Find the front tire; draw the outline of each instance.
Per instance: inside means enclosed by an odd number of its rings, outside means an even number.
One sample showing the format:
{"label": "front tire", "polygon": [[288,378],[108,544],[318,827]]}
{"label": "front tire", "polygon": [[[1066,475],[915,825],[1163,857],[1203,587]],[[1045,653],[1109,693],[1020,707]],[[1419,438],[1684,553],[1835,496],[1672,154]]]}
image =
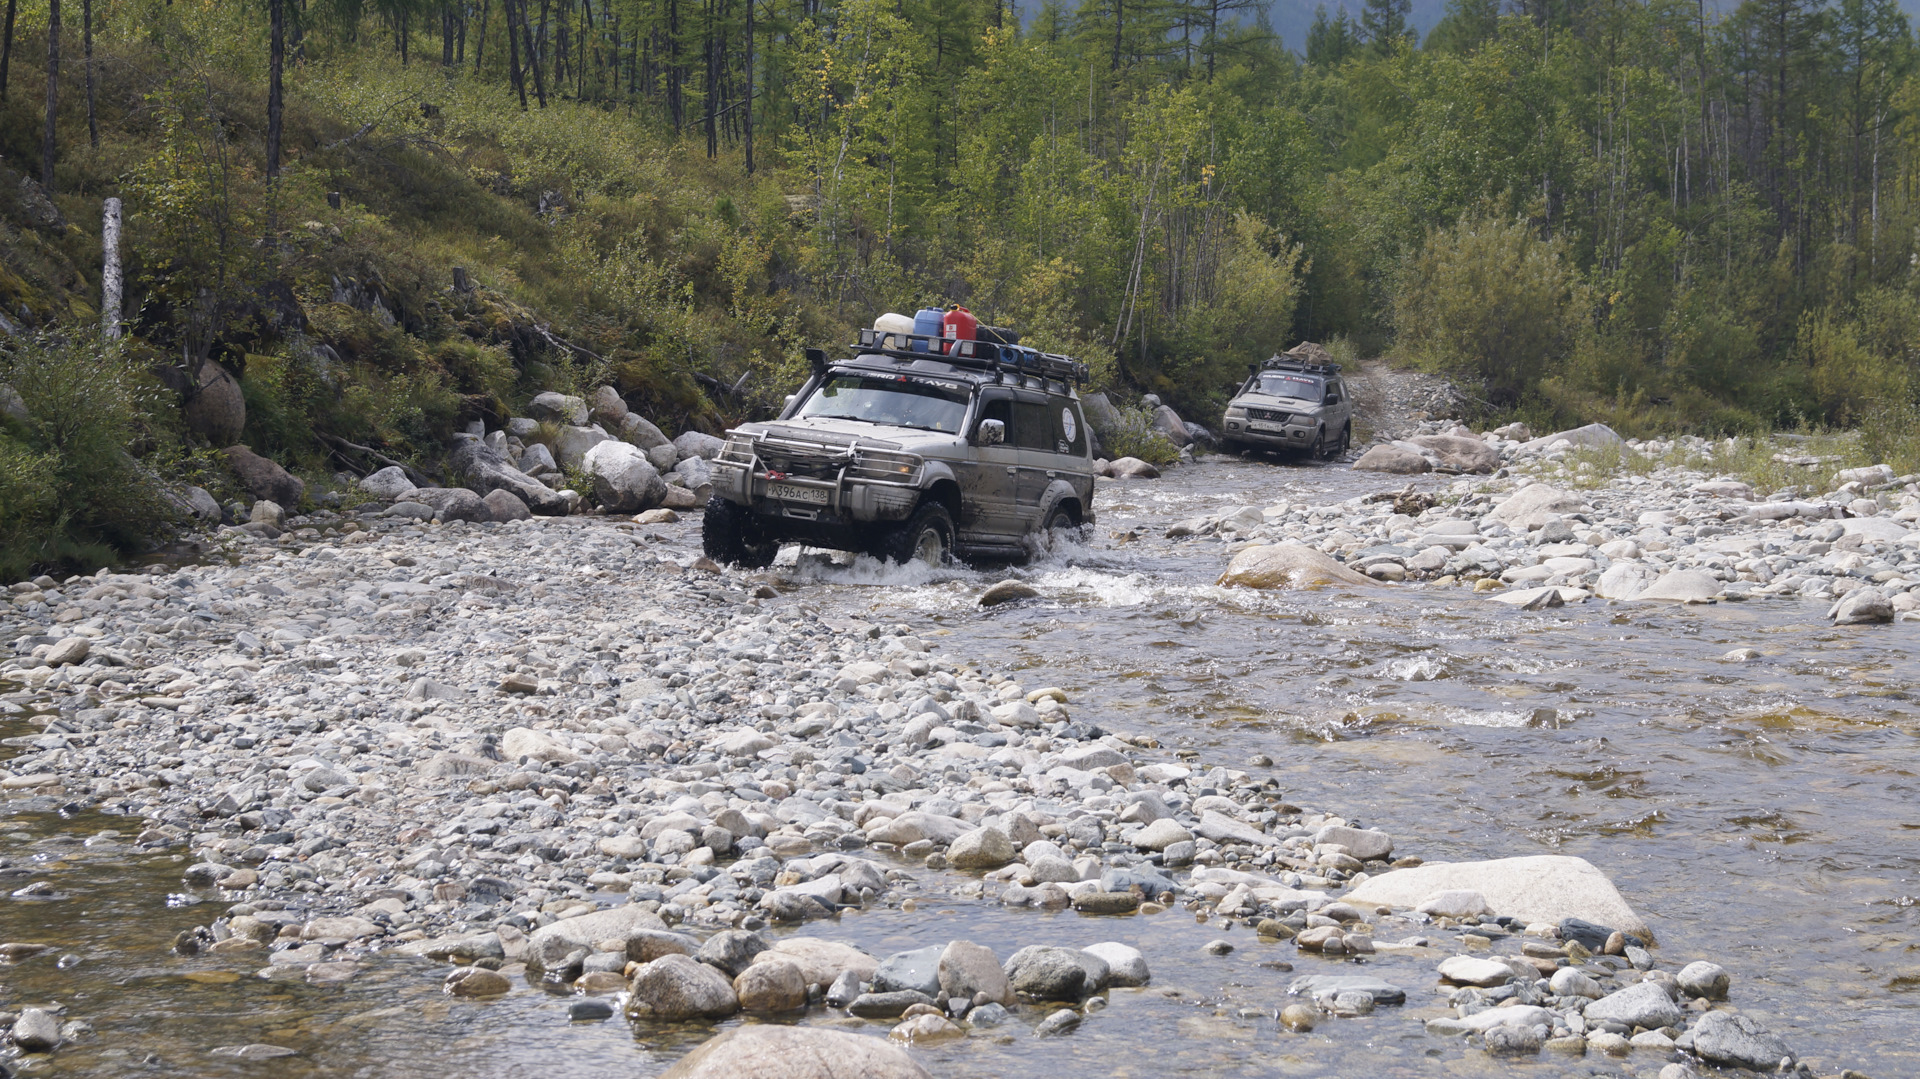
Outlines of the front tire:
{"label": "front tire", "polygon": [[891,531],[882,539],[878,552],[885,561],[901,564],[916,561],[935,567],[951,564],[954,539],[954,529],[951,517],[944,505],[936,502],[928,502],[919,507],[905,524]]}
{"label": "front tire", "polygon": [[780,543],[762,537],[748,510],[726,499],[716,496],[710,498],[705,511],[702,526],[703,551],[707,556],[718,562],[750,569],[761,569],[771,564],[778,553]]}

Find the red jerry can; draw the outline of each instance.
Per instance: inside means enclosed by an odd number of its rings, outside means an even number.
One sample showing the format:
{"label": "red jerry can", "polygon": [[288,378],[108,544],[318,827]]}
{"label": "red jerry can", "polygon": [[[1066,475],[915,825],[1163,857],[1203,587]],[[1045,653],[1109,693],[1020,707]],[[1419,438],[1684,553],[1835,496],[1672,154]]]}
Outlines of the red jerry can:
{"label": "red jerry can", "polygon": [[[971,342],[975,340],[978,324],[974,316],[964,307],[957,305],[951,305],[942,319],[943,336],[950,342]],[[971,344],[963,345],[948,345],[947,351],[955,355],[970,356],[975,352]]]}

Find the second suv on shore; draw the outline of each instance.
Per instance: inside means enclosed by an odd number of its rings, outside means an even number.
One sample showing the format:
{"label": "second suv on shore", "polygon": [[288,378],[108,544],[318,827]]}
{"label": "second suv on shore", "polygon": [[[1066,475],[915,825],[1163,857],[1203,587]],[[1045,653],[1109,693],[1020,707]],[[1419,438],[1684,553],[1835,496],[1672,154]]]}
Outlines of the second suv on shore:
{"label": "second suv on shore", "polygon": [[1279,354],[1255,368],[1225,409],[1221,427],[1223,448],[1232,453],[1253,450],[1283,451],[1320,458],[1335,458],[1345,452],[1351,441],[1352,406],[1338,364],[1307,362]]}

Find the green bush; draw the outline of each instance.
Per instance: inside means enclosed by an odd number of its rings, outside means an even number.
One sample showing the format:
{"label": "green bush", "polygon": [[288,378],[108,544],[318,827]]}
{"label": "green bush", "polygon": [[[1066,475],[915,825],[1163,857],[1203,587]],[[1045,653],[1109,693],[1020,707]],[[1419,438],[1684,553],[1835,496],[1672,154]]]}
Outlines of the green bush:
{"label": "green bush", "polygon": [[1118,420],[1100,433],[1103,448],[1111,460],[1130,456],[1158,465],[1168,465],[1179,458],[1179,449],[1172,441],[1152,426],[1152,414],[1148,409],[1118,407]]}
{"label": "green bush", "polygon": [[113,344],[89,338],[65,339],[43,336],[30,339],[11,353],[0,353],[0,382],[14,387],[28,415],[26,419],[0,421],[0,578],[13,579],[37,571],[93,568],[140,549],[176,516],[150,470],[132,456],[135,449],[150,449],[165,439],[153,426],[154,409],[162,391]]}
{"label": "green bush", "polygon": [[1462,218],[1455,227],[1431,231],[1423,248],[1407,267],[1393,310],[1402,348],[1428,369],[1481,380],[1495,406],[1512,406],[1547,373],[1572,344],[1582,308],[1579,279],[1559,238],[1543,242],[1523,220],[1490,215]]}

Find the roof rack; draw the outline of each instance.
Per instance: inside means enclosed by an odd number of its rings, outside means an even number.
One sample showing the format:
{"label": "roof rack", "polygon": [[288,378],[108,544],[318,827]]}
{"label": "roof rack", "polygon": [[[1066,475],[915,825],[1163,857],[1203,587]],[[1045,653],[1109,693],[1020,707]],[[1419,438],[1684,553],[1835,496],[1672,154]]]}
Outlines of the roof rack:
{"label": "roof rack", "polygon": [[1336,375],[1342,370],[1341,365],[1337,363],[1318,364],[1279,355],[1275,355],[1263,363],[1253,366],[1254,372],[1269,371],[1289,371],[1325,375]]}
{"label": "roof rack", "polygon": [[1018,345],[1003,345],[980,341],[955,341],[942,337],[861,328],[856,348],[864,353],[876,353],[900,360],[938,360],[956,366],[991,372],[1030,375],[1084,385],[1090,378],[1090,366],[1063,355],[1044,353]]}

